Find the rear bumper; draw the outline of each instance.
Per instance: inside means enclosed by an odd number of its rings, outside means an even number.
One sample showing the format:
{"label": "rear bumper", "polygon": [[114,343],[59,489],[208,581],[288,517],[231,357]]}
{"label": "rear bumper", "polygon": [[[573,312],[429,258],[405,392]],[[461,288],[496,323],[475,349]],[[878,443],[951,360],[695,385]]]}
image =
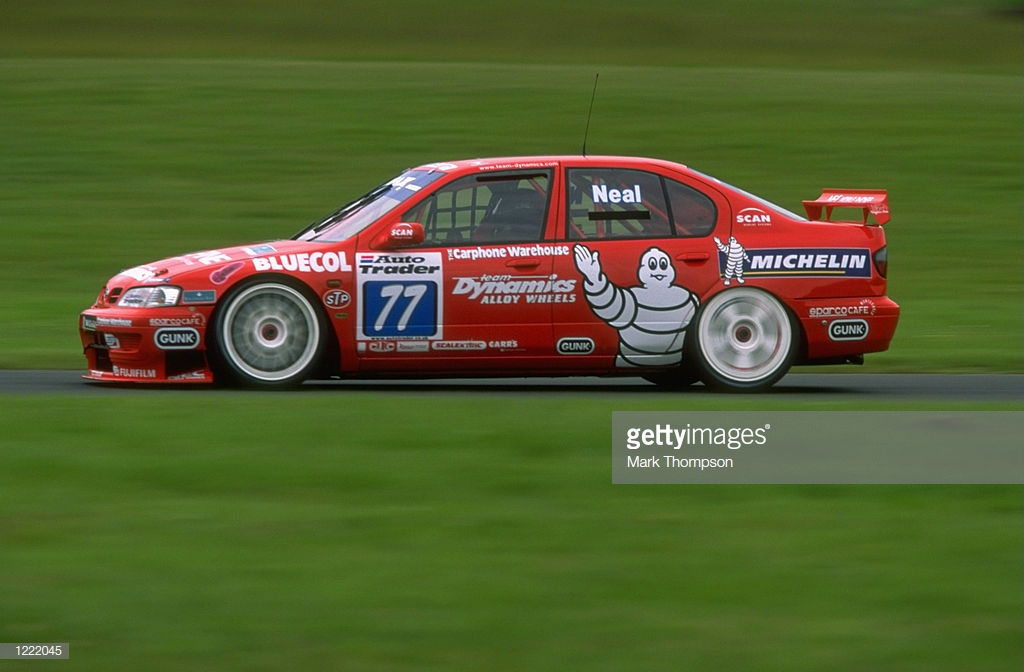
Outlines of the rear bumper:
{"label": "rear bumper", "polygon": [[79,330],[88,371],[83,377],[88,380],[123,383],[206,383],[214,381],[208,365],[205,349],[205,329],[208,317],[205,313],[188,309],[129,309],[93,308],[83,312],[79,318]]}
{"label": "rear bumper", "polygon": [[791,302],[807,340],[806,357],[808,361],[846,357],[887,350],[895,333],[900,311],[899,306],[887,297],[857,297],[842,299],[820,299]]}

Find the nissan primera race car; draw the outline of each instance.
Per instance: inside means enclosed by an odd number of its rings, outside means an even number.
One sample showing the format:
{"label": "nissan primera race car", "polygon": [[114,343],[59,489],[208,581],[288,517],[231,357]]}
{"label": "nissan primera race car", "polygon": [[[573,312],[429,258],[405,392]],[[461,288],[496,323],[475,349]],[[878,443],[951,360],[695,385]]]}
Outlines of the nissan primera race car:
{"label": "nissan primera race car", "polygon": [[661,160],[622,157],[552,156],[465,160],[411,168],[288,239],[192,253],[127,269],[112,277],[78,321],[90,380],[125,383],[226,382],[261,387],[292,386],[313,378],[569,375],[636,375],[667,385],[704,384],[733,391],[771,387],[794,364],[861,363],[864,354],[888,349],[900,310],[886,295],[887,251],[883,226],[890,218],[885,190],[828,190],[805,204],[806,218],[685,166]]}

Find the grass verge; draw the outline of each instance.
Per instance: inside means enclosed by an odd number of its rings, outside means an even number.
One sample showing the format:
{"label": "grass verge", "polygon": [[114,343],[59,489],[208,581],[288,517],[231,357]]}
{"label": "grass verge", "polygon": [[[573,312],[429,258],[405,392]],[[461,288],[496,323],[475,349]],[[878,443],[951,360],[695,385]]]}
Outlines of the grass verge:
{"label": "grass verge", "polygon": [[[62,396],[4,397],[6,422],[0,489],[4,609],[0,641],[71,641],[74,670],[146,668],[415,670],[434,669],[621,669],[898,670],[1007,670],[1020,660],[1020,564],[1022,500],[1020,486],[611,486],[609,411],[680,407],[675,395],[592,395],[586,399],[536,395],[278,394],[157,393],[97,400]],[[740,400],[737,405],[764,408],[765,400]]]}

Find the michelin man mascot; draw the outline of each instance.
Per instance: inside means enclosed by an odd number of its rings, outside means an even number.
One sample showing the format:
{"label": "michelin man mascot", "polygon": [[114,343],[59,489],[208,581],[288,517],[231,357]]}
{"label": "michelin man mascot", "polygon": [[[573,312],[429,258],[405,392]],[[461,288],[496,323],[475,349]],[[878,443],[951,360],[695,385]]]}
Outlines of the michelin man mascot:
{"label": "michelin man mascot", "polygon": [[574,263],[585,279],[584,288],[585,297],[595,315],[619,331],[619,350],[616,362],[617,367],[650,366],[669,366],[681,363],[686,330],[699,304],[697,296],[682,286],[672,284],[676,274],[669,255],[661,249],[651,248],[642,255],[638,270],[639,286],[624,288],[612,284],[602,270],[597,251],[592,251],[584,245],[574,245]]}
{"label": "michelin man mascot", "polygon": [[724,280],[723,284],[727,286],[731,284],[731,278],[735,277],[740,284],[744,284],[743,273],[743,262],[750,260],[744,248],[739,244],[734,236],[730,236],[727,243],[723,244],[719,237],[715,236],[713,239],[720,252],[726,254],[726,266],[723,276]]}

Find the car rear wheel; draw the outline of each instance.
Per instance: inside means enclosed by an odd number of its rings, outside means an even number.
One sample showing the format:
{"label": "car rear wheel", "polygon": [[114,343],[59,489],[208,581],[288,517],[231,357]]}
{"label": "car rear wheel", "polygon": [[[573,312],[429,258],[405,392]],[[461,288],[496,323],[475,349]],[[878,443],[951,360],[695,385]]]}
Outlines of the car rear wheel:
{"label": "car rear wheel", "polygon": [[325,332],[318,310],[300,290],[289,285],[275,282],[265,282],[244,287],[228,299],[217,319],[215,332],[219,354],[230,376],[243,384],[264,387],[285,387],[300,384],[316,368],[323,350]]}
{"label": "car rear wheel", "polygon": [[759,289],[746,287],[723,291],[710,299],[702,308],[697,319],[695,351],[704,382],[711,387],[734,391],[753,391],[768,388],[784,376],[791,365],[795,349],[794,327],[789,313],[777,298]]}

